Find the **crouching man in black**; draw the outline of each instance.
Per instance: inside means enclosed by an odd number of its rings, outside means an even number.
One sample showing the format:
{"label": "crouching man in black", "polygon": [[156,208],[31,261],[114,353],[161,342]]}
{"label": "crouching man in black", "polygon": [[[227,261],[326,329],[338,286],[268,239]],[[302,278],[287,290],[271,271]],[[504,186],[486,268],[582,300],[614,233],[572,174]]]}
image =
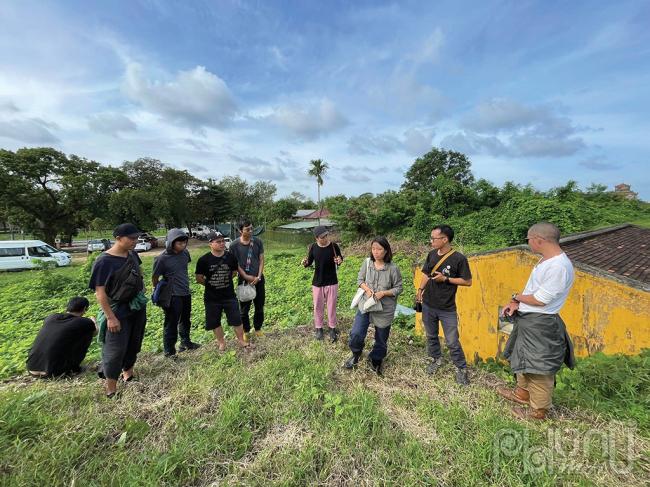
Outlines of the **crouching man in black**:
{"label": "crouching man in black", "polygon": [[66,313],[56,313],[47,317],[32,346],[28,356],[27,365],[28,372],[33,376],[40,377],[52,377],[77,374],[82,371],[81,364],[85,357],[93,336],[97,334],[97,328],[94,319],[83,317],[89,306],[89,301],[84,297],[74,297],[67,303]]}

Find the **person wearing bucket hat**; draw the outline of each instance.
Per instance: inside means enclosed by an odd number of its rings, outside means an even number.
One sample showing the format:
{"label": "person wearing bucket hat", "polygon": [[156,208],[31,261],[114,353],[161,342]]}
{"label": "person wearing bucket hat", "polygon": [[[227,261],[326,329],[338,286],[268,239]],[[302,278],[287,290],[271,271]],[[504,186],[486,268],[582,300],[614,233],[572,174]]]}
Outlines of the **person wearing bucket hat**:
{"label": "person wearing bucket hat", "polygon": [[229,252],[225,250],[225,242],[224,235],[219,232],[211,232],[208,236],[210,251],[198,259],[195,272],[197,282],[205,287],[204,294],[205,316],[205,329],[213,331],[216,340],[220,351],[224,351],[226,347],[225,337],[221,323],[221,315],[225,312],[228,325],[232,327],[238,342],[242,347],[246,348],[250,345],[244,341],[244,334],[239,306],[235,294],[233,280],[234,273],[238,272],[238,264],[236,258]]}
{"label": "person wearing bucket hat", "polygon": [[323,341],[324,308],[327,309],[329,336],[331,343],[336,342],[339,334],[336,325],[336,310],[338,294],[338,284],[337,269],[343,260],[340,248],[336,243],[330,241],[328,228],[321,225],[314,229],[315,242],[310,245],[307,257],[302,260],[302,266],[308,267],[314,264],[314,275],[312,281],[312,291],[314,314],[315,338]]}

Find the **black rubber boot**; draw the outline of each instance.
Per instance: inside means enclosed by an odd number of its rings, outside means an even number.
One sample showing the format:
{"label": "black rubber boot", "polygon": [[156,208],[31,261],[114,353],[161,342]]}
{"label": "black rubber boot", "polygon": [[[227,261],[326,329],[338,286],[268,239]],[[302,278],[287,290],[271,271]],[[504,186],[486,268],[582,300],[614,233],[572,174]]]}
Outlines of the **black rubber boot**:
{"label": "black rubber boot", "polygon": [[362,353],[353,353],[353,355],[349,358],[348,358],[344,364],[344,368],[348,369],[352,369],[356,367],[359,361],[361,354]]}
{"label": "black rubber boot", "polygon": [[383,362],[382,360],[376,361],[378,360],[374,360],[369,357],[368,356],[368,361],[371,368],[373,370],[378,374],[376,375],[382,376],[383,372],[382,368]]}

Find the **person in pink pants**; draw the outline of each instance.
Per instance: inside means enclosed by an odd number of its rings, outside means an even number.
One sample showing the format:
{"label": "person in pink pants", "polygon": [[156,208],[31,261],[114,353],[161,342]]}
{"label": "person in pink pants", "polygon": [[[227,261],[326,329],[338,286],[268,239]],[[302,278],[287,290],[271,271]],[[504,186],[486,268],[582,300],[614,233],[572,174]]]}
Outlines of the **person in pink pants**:
{"label": "person in pink pants", "polygon": [[310,246],[308,255],[302,262],[303,266],[308,267],[314,264],[315,269],[312,281],[312,288],[314,311],[315,338],[322,341],[324,337],[324,309],[327,308],[329,336],[332,343],[337,341],[339,333],[336,327],[336,310],[338,291],[337,267],[342,263],[343,259],[339,246],[335,243],[330,241],[328,230],[325,226],[318,226],[314,229],[315,243]]}

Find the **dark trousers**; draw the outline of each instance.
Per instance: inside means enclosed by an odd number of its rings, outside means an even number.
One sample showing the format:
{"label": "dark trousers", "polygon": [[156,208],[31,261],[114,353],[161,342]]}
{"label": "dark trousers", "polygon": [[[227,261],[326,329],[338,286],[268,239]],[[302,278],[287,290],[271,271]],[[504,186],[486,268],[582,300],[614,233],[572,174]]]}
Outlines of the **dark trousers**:
{"label": "dark trousers", "polygon": [[117,380],[122,370],[127,370],[133,367],[136,361],[144,336],[146,321],[146,309],[142,309],[127,316],[119,319],[121,326],[121,331],[114,333],[107,329],[104,343],[102,349],[102,370],[106,378]]}
{"label": "dark trousers", "polygon": [[240,306],[243,328],[245,332],[250,332],[251,328],[249,314],[252,303],[255,307],[253,318],[253,325],[255,330],[257,331],[261,329],[264,321],[265,288],[265,278],[263,275],[261,279],[255,286],[256,292],[256,298],[252,301],[244,302],[240,302]]}
{"label": "dark trousers", "polygon": [[175,353],[176,343],[179,335],[183,344],[190,343],[190,330],[191,308],[191,295],[185,296],[172,296],[170,306],[163,309],[165,317],[163,343],[165,353]]}
{"label": "dark trousers", "polygon": [[[365,340],[370,323],[370,313],[363,314],[358,310],[350,333],[349,342],[349,349],[356,355],[361,354],[365,344]],[[379,328],[375,327],[375,341],[372,349],[368,356],[372,360],[378,362],[384,359],[387,354],[387,343],[390,333],[390,326],[383,328]]]}
{"label": "dark trousers", "polygon": [[466,362],[465,355],[459,339],[458,322],[457,311],[450,311],[433,308],[423,303],[422,306],[422,318],[427,337],[427,352],[430,357],[437,359],[441,357],[442,353],[439,338],[439,321],[442,325],[446,344],[449,350],[451,361],[459,368],[466,368]]}

